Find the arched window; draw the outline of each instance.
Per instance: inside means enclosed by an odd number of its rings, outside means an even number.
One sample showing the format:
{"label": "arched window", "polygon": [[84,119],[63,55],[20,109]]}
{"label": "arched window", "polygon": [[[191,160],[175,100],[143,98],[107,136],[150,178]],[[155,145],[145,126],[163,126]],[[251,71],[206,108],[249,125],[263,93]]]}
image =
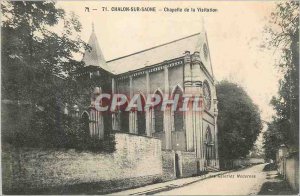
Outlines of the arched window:
{"label": "arched window", "polygon": [[138,109],[137,114],[137,126],[138,130],[137,130],[139,135],[145,135],[146,133],[146,123],[145,112],[144,107],[145,109],[145,102],[146,104],[144,96],[141,93],[139,97],[140,98],[142,105],[142,110],[139,111]]}
{"label": "arched window", "polygon": [[181,109],[183,104],[183,92],[181,88],[177,85],[173,91],[172,96],[172,100],[177,95],[179,99],[178,100],[178,104],[176,110],[174,112],[174,130],[177,131],[183,131],[184,129],[184,113],[178,109]]}
{"label": "arched window", "polygon": [[206,140],[206,144],[211,144],[212,142],[212,137],[210,127],[208,126],[206,130],[206,138],[205,136]]}
{"label": "arched window", "polygon": [[154,108],[154,124],[155,132],[163,132],[163,122],[164,118],[163,115],[163,111],[161,109],[163,98],[163,96],[161,92],[162,91],[156,90],[155,95],[161,96],[160,97],[161,99],[160,103],[155,106],[154,106],[153,110]]}
{"label": "arched window", "polygon": [[89,120],[90,122],[89,118],[89,114],[87,112],[83,112],[81,116],[81,119],[83,127],[85,133],[89,134],[90,130],[89,129]]}
{"label": "arched window", "polygon": [[121,131],[124,132],[129,132],[129,111],[126,111],[127,105],[128,107],[128,102],[125,102],[127,103],[123,105],[119,108],[120,112],[120,119]]}
{"label": "arched window", "polygon": [[210,165],[211,163],[211,159],[214,159],[213,141],[212,135],[211,132],[209,125],[206,130],[205,140],[206,148],[206,156],[207,164]]}
{"label": "arched window", "polygon": [[204,105],[206,110],[210,110],[211,108],[212,100],[211,96],[211,92],[210,87],[207,81],[205,80],[203,83],[203,89]]}

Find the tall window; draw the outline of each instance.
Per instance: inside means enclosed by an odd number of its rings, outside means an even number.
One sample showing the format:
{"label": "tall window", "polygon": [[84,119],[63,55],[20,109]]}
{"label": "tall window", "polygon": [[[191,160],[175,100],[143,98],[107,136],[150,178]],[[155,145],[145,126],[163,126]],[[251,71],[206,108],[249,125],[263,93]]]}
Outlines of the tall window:
{"label": "tall window", "polygon": [[161,100],[160,103],[153,108],[154,110],[154,122],[155,132],[163,132],[163,111],[161,111],[162,102],[163,98],[163,96],[161,92],[157,90],[155,93],[156,95],[160,96]]}
{"label": "tall window", "polygon": [[213,155],[212,136],[211,131],[209,125],[206,130],[206,138],[205,136],[206,140],[206,159],[208,163],[209,166],[210,164],[210,160],[214,158]]}
{"label": "tall window", "polygon": [[203,92],[204,100],[205,108],[206,110],[210,110],[211,108],[212,101],[211,96],[211,92],[208,82],[205,80],[203,84]]}
{"label": "tall window", "polygon": [[[126,101],[127,102],[121,105],[122,106],[117,106],[117,118],[120,131],[119,129],[119,131],[124,132],[129,132],[129,111],[126,111],[127,105],[128,107],[128,102]],[[120,98],[116,101],[121,101]]]}
{"label": "tall window", "polygon": [[124,104],[121,108],[120,106],[121,114],[120,120],[121,122],[120,121],[121,126],[121,131],[125,132],[129,132],[129,111],[126,111],[126,110],[128,103]]}
{"label": "tall window", "polygon": [[184,113],[178,109],[182,108],[183,102],[183,94],[182,89],[178,86],[176,86],[175,90],[173,92],[172,98],[176,97],[175,96],[175,95],[179,96],[178,103],[176,110],[174,112],[174,127],[175,131],[183,131],[184,129]]}
{"label": "tall window", "polygon": [[141,93],[140,96],[139,95],[142,105],[142,111],[137,111],[137,122],[138,134],[141,135],[145,135],[146,133],[146,125],[145,112],[144,107],[145,109],[145,103],[146,103],[144,98]]}

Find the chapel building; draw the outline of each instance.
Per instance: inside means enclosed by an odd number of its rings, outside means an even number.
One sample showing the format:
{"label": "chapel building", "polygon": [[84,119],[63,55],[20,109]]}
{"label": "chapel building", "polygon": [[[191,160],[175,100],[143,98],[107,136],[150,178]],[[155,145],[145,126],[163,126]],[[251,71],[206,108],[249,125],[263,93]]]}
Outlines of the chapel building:
{"label": "chapel building", "polygon": [[[201,172],[210,168],[219,169],[219,165],[217,132],[217,120],[218,114],[215,81],[212,66],[207,36],[206,32],[204,28],[198,33],[115,59],[107,61],[105,59],[93,28],[88,44],[90,45],[91,49],[86,51],[82,61],[85,63],[85,71],[83,75],[87,79],[98,76],[103,80],[96,86],[91,98],[91,104],[88,110],[84,111],[80,116],[87,120],[90,133],[91,136],[95,136],[100,138],[104,138],[106,130],[110,130],[149,137],[159,138],[161,141],[161,146],[162,150],[169,150],[191,152],[195,152]],[[194,111],[190,109],[186,111],[172,110],[168,106],[165,111],[161,111],[159,107],[148,107],[143,111],[132,110],[128,111],[120,110],[113,111],[107,118],[102,112],[95,110],[95,101],[97,96],[104,92],[113,94],[117,93],[126,95],[130,98],[138,93],[144,107],[146,103],[146,97],[150,94],[158,94],[162,99],[166,96],[172,98],[175,94],[179,94],[181,102],[187,96],[191,97],[188,107],[193,107],[193,100],[203,100],[203,109],[199,111]]]}

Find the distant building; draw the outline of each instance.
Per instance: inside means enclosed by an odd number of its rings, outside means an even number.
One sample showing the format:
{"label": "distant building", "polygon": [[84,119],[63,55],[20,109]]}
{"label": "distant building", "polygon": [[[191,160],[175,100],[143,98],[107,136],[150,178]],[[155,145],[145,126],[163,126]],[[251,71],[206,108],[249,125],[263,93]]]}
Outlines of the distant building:
{"label": "distant building", "polygon": [[[89,110],[82,112],[81,117],[88,120],[90,135],[103,138],[106,130],[110,130],[159,138],[162,143],[162,150],[169,150],[195,152],[197,158],[200,171],[210,168],[218,169],[219,165],[217,133],[217,118],[218,114],[215,81],[211,61],[206,31],[204,29],[199,33],[182,38],[125,56],[108,61],[105,60],[93,28],[88,44],[91,46],[91,50],[86,50],[83,60],[86,66],[80,78],[88,79],[96,75],[103,79],[95,88],[90,105]],[[103,92],[115,94],[115,93],[124,94],[130,98],[138,93],[145,107],[147,94],[157,94],[162,98],[167,95],[172,98],[175,94],[179,94],[181,102],[186,94],[204,101],[203,110],[199,111],[194,111],[190,110],[185,112],[177,111],[172,111],[169,106],[165,111],[161,111],[158,107],[150,107],[144,111],[130,110],[132,111],[117,110],[107,116],[95,109],[95,100],[97,96]],[[193,103],[189,102],[188,107],[192,107]]]}

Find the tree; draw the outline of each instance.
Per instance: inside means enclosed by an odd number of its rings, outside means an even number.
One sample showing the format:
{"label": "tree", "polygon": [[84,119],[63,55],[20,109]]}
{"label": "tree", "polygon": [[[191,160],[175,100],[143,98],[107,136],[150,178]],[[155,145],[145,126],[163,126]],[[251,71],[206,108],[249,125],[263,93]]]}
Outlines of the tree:
{"label": "tree", "polygon": [[[82,67],[82,63],[75,60],[74,55],[82,53],[87,46],[80,38],[81,25],[78,20],[76,15],[66,13],[64,10],[57,8],[54,1],[3,1],[1,4],[2,17],[1,30],[1,44],[2,48],[1,52],[2,62],[1,72],[2,80],[2,99],[15,101],[14,103],[28,104],[34,107],[32,116],[28,119],[30,127],[21,127],[17,135],[23,142],[26,138],[24,134],[32,132],[31,136],[37,138],[45,137],[40,142],[45,142],[49,143],[59,141],[63,138],[61,130],[64,125],[64,119],[62,109],[67,102],[71,106],[78,101],[79,93],[74,75],[74,71]],[[20,106],[15,109],[14,116],[29,116],[29,112],[21,113]],[[18,123],[17,117],[14,123]],[[5,116],[10,116],[6,112]],[[29,138],[29,142],[34,139]]]}
{"label": "tree", "polygon": [[[73,14],[68,15],[64,10],[56,8],[54,2],[44,2],[46,1],[36,2],[18,1],[16,2],[3,2],[1,7],[3,15],[1,27],[2,33],[2,91],[4,98],[18,100],[26,101],[46,107],[49,100],[56,96],[62,84],[68,84],[73,78],[71,74],[83,64],[74,60],[74,54],[82,52],[86,44],[80,39],[79,34],[81,26],[76,16]],[[66,102],[73,102],[68,96],[62,94],[61,98]],[[49,29],[56,29],[61,29],[60,33]]]}
{"label": "tree", "polygon": [[219,151],[220,161],[226,161],[235,159],[246,156],[252,148],[262,128],[262,124],[258,107],[253,103],[251,99],[247,94],[241,87],[236,84],[227,81],[223,81],[216,85],[217,92],[217,96],[219,101],[218,105],[219,115],[218,119],[219,141]]}
{"label": "tree", "polygon": [[280,132],[279,126],[282,125],[282,124],[275,119],[273,119],[271,123],[268,124],[268,128],[264,134],[264,141],[263,143],[265,151],[265,159],[269,159],[276,160],[276,155],[277,151],[281,144],[283,144],[285,139],[284,139],[282,134]]}
{"label": "tree", "polygon": [[285,144],[292,151],[298,151],[299,127],[299,60],[299,1],[287,1],[282,3],[278,3],[276,9],[272,14],[272,20],[269,28],[267,29],[271,39],[267,41],[270,47],[281,52],[281,62],[275,66],[283,73],[283,77],[279,82],[280,86],[278,91],[278,95],[272,98],[271,102],[270,102],[276,112],[276,116],[274,116],[273,120],[270,124],[268,130],[264,136],[265,140],[264,147],[267,153],[265,157],[273,159],[277,150],[281,144]]}

